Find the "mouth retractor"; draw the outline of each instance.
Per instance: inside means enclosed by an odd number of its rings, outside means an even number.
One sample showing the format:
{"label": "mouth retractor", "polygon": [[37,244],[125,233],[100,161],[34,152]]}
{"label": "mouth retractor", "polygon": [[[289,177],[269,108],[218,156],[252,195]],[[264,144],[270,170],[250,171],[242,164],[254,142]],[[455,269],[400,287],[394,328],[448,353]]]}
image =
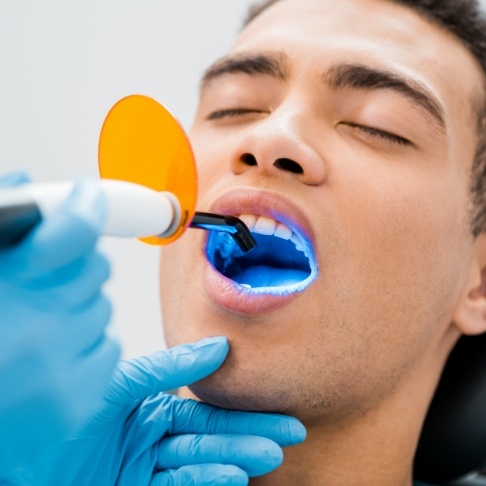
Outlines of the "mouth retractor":
{"label": "mouth retractor", "polygon": [[228,216],[211,213],[200,212],[196,212],[194,217],[190,225],[191,228],[195,228],[228,233],[234,240],[242,251],[246,253],[255,248],[256,242],[246,224],[235,216]]}
{"label": "mouth retractor", "polygon": [[241,214],[237,216],[249,229],[257,244],[255,249],[248,253],[243,253],[230,234],[216,231],[210,232],[206,247],[206,258],[215,270],[234,283],[238,289],[245,288],[253,294],[289,295],[303,290],[317,277],[317,267],[312,245],[304,234],[283,222],[268,217],[249,214]]}

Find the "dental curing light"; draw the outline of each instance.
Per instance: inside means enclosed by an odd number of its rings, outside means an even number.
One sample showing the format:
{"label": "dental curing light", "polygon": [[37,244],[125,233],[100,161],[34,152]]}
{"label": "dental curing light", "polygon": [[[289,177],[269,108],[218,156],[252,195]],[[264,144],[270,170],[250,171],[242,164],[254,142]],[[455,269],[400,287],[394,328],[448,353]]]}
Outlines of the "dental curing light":
{"label": "dental curing light", "polygon": [[[107,203],[107,219],[102,234],[113,236],[129,236],[144,237],[152,235],[156,235],[160,238],[170,237],[178,227],[181,213],[177,199],[169,193],[160,193],[146,187],[125,181],[113,180],[100,180],[99,184]],[[73,187],[73,182],[38,183],[25,184],[17,187],[0,189],[0,246],[9,246],[19,241],[31,231],[41,220],[55,212],[68,199]]]}
{"label": "dental curing light", "polygon": [[[124,98],[116,103],[107,115],[100,134],[99,153],[100,186],[108,203],[108,216],[103,233],[112,236],[133,236],[148,244],[161,245],[174,241],[189,227],[228,232],[244,252],[256,246],[250,232],[241,220],[235,217],[195,212],[195,203],[197,196],[197,176],[194,157],[189,141],[182,127],[166,108],[151,98],[139,94]],[[44,218],[56,210],[68,198],[73,186],[72,182],[25,184],[17,187],[0,189],[0,247],[15,244]]]}
{"label": "dental curing light", "polygon": [[247,252],[251,250],[256,246],[256,242],[247,226],[239,219],[233,216],[226,216],[217,214],[200,212],[196,212],[190,226],[192,228],[198,228],[212,231],[216,231],[230,234],[239,247],[243,252]]}
{"label": "dental curing light", "polygon": [[[181,213],[179,202],[170,192],[158,192],[140,185],[124,181],[104,179],[98,182],[107,203],[107,219],[103,231],[103,235],[144,238],[155,235],[159,239],[170,238],[180,225]],[[24,237],[44,218],[55,212],[68,199],[73,187],[73,182],[34,183],[0,190],[0,247],[12,246]],[[256,244],[248,229],[240,219],[232,216],[196,212],[189,227],[229,233],[244,253],[251,250]]]}

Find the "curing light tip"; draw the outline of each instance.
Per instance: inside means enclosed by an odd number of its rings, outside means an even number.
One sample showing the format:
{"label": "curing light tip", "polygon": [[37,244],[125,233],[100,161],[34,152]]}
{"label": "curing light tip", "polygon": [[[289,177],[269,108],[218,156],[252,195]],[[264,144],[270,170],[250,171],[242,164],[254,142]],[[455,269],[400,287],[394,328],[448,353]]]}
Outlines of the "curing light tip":
{"label": "curing light tip", "polygon": [[234,216],[228,216],[210,213],[196,212],[194,217],[190,225],[191,228],[196,228],[214,231],[224,232],[230,234],[243,252],[247,252],[251,250],[256,246],[256,242],[247,226],[238,218]]}

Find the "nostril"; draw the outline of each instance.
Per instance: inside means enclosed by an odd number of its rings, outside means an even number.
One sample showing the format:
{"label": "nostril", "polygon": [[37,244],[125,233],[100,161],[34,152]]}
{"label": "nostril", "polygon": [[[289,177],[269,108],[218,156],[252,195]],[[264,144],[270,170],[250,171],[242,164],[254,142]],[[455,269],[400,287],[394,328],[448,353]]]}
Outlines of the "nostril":
{"label": "nostril", "polygon": [[301,174],[303,173],[303,169],[301,165],[294,161],[290,159],[284,158],[280,158],[275,161],[273,165],[278,168],[284,170],[297,174]]}
{"label": "nostril", "polygon": [[254,155],[253,155],[249,153],[244,153],[240,158],[242,162],[249,166],[255,166],[257,165],[257,161]]}

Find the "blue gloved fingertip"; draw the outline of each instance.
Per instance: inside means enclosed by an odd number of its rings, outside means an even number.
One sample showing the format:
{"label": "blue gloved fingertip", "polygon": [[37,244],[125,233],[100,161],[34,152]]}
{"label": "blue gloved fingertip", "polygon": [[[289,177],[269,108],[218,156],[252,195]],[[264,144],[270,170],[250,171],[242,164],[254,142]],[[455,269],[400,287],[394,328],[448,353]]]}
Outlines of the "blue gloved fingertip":
{"label": "blue gloved fingertip", "polygon": [[215,337],[211,337],[203,339],[190,345],[192,347],[192,351],[197,357],[202,369],[205,367],[201,364],[204,362],[209,366],[208,372],[211,368],[214,372],[214,366],[220,366],[224,361],[229,351],[229,346],[228,339],[223,336],[219,336]]}
{"label": "blue gloved fingertip", "polygon": [[283,449],[271,440],[261,438],[261,443],[255,445],[254,453],[255,457],[250,468],[246,470],[250,477],[260,476],[271,472],[282,465],[284,458]]}
{"label": "blue gloved fingertip", "polygon": [[[235,466],[233,466],[233,471],[231,471],[233,474],[226,478],[226,484],[230,485],[231,486],[248,486],[249,482],[249,478],[247,473],[244,471],[240,469]],[[229,469],[229,466],[225,467]]]}
{"label": "blue gloved fingertip", "polygon": [[307,433],[306,429],[302,423],[298,420],[289,416],[289,429],[294,445],[302,442],[306,439]]}
{"label": "blue gloved fingertip", "polygon": [[294,417],[282,414],[270,414],[275,418],[280,419],[279,426],[279,433],[281,438],[276,441],[282,446],[290,446],[298,444],[302,442],[306,439],[307,435],[307,431],[303,424],[296,418]]}
{"label": "blue gloved fingertip", "polygon": [[212,347],[225,349],[229,350],[229,346],[227,337],[223,336],[214,336],[216,337],[211,337],[203,339],[194,343],[195,350],[206,347]]}

